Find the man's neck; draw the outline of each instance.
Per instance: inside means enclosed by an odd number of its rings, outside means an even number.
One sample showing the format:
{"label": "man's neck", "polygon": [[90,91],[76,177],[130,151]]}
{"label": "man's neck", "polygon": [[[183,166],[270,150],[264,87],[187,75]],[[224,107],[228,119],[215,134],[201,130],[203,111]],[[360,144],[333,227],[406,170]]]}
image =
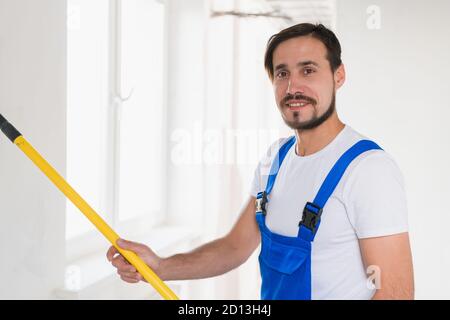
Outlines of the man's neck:
{"label": "man's neck", "polygon": [[310,155],[319,151],[331,142],[342,130],[346,126],[338,119],[336,112],[332,116],[323,123],[317,127],[309,130],[296,130],[297,143],[296,146],[296,154],[301,156],[305,156]]}

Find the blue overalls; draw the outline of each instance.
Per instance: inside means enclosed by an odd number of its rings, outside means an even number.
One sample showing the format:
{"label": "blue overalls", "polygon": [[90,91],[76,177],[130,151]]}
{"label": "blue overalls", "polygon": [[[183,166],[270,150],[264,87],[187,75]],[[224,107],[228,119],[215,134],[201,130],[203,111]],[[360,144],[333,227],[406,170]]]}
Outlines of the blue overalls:
{"label": "blue overalls", "polygon": [[256,217],[261,234],[261,251],[259,257],[260,270],[262,279],[261,294],[261,299],[274,299],[287,300],[291,299],[306,300],[311,300],[311,254],[312,242],[320,225],[320,220],[324,206],[338,184],[349,164],[357,157],[368,150],[381,149],[377,144],[369,140],[358,141],[339,158],[326,177],[313,201],[306,203],[299,226],[297,237],[290,237],[273,233],[267,228],[265,220],[268,197],[274,185],[280,167],[288,151],[296,142],[295,136],[292,136],[282,145],[272,164],[265,191],[258,193],[256,201]]}

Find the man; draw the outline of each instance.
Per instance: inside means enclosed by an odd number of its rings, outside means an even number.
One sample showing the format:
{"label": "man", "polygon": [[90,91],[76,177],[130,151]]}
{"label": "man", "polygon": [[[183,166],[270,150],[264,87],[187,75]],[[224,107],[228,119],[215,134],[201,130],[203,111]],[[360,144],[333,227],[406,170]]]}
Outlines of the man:
{"label": "man", "polygon": [[[273,85],[276,101],[282,117],[286,124],[295,131],[295,136],[277,141],[269,150],[256,169],[251,191],[247,204],[231,231],[225,236],[187,253],[161,258],[145,245],[123,240],[118,241],[119,247],[136,252],[163,280],[197,279],[220,275],[242,265],[261,242],[261,250],[259,258],[262,279],[261,298],[266,299],[413,299],[414,293],[412,260],[409,242],[405,193],[401,174],[393,159],[375,143],[367,139],[340,121],[335,108],[335,93],[345,83],[345,68],[341,61],[341,47],[334,33],[323,26],[304,23],[292,26],[271,37],[268,43],[265,56],[265,66]],[[106,254],[123,280],[132,283],[143,280],[133,267],[112,246]]]}

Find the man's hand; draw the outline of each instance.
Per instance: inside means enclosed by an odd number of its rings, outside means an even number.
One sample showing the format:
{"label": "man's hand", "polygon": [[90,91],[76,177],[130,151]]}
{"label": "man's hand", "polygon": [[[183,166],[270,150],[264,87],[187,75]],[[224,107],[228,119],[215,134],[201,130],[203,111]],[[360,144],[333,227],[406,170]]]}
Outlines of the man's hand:
{"label": "man's hand", "polygon": [[[221,275],[235,268],[244,263],[260,243],[260,235],[257,223],[255,217],[255,197],[249,197],[246,204],[242,210],[239,218],[229,233],[225,236],[202,245],[186,253],[177,254],[164,258],[160,258],[149,248],[145,245],[128,241],[118,241],[118,247],[135,252],[163,281],[197,279],[201,279]],[[111,247],[108,251],[107,258],[117,270],[118,273],[124,281],[131,283],[135,283],[143,279],[129,263],[120,255],[115,247]]]}
{"label": "man's hand", "polygon": [[[107,252],[107,258],[117,270],[117,272],[120,276],[122,280],[131,283],[136,283],[140,281],[145,281],[145,279],[137,272],[136,268],[129,263],[118,251],[114,246],[111,246]],[[117,240],[117,244],[120,248],[131,251],[135,253],[157,274],[160,272],[159,267],[161,262],[161,258],[159,257],[148,247],[146,245],[121,239]]]}
{"label": "man's hand", "polygon": [[414,299],[414,284],[412,258],[409,241],[408,232],[399,234],[381,237],[369,238],[360,240],[360,246],[363,260],[366,268],[371,268],[378,274],[374,274],[376,279],[375,283],[380,285],[372,299],[399,299],[403,300],[408,299]]}

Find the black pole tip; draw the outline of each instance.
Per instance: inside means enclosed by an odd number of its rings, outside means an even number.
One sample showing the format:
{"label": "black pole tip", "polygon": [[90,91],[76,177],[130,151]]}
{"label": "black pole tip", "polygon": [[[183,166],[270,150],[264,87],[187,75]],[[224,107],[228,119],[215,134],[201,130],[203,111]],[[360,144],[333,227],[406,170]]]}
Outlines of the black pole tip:
{"label": "black pole tip", "polygon": [[17,137],[21,136],[21,133],[11,124],[0,114],[0,129],[11,141],[12,143]]}
{"label": "black pole tip", "polygon": [[0,129],[7,121],[0,113]]}

